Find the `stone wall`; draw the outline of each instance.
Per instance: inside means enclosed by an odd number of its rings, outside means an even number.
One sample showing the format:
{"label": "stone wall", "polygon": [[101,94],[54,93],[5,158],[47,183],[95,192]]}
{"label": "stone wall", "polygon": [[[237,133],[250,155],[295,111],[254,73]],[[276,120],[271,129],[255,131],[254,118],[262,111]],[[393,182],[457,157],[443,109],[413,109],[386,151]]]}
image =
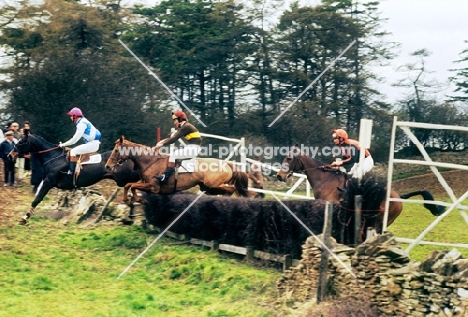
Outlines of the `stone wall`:
{"label": "stone wall", "polygon": [[[387,233],[373,238],[354,249],[346,246],[334,244],[332,250],[342,262],[355,274],[356,278],[333,257],[329,259],[328,279],[329,299],[348,298],[369,302],[379,310],[382,316],[468,316],[468,259],[463,259],[461,255],[457,250],[447,251],[435,251],[422,262],[411,261],[405,253],[398,245],[391,233]],[[287,303],[294,307],[299,307],[315,300],[318,283],[320,261],[322,249],[319,243],[311,236],[303,246],[303,255],[299,265],[285,272],[277,284],[280,302]]]}
{"label": "stone wall", "polygon": [[116,198],[117,190],[109,197],[105,197],[99,188],[87,187],[89,188],[82,188],[71,191],[52,189],[49,194],[52,198],[50,202],[45,201],[37,207],[35,215],[46,216],[53,219],[58,220],[64,225],[73,224],[79,224],[80,227],[92,227],[98,223],[105,224],[129,225],[133,224],[140,225],[145,225],[145,219],[142,205],[137,205],[132,208],[124,204],[114,203],[113,200],[120,201],[120,195]]}

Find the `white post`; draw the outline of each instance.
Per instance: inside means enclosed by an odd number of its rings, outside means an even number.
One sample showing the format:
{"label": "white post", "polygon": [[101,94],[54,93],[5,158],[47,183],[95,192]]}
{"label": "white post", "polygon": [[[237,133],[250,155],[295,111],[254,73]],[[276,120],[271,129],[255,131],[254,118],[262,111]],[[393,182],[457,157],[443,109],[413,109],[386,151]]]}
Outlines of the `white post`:
{"label": "white post", "polygon": [[245,139],[243,136],[240,140],[240,147],[242,150],[240,151],[241,167],[242,171],[245,172],[247,171],[246,157],[245,150]]}
{"label": "white post", "polygon": [[390,201],[390,195],[392,182],[394,153],[395,145],[396,130],[397,120],[397,116],[394,116],[390,145],[389,154],[388,170],[387,183],[387,189],[385,205],[385,210],[382,228],[382,232],[380,233],[384,233],[386,230],[388,222],[388,212]]}
{"label": "white post", "polygon": [[359,181],[361,180],[363,173],[363,168],[365,156],[365,149],[371,148],[370,147],[371,143],[372,131],[372,124],[373,124],[372,120],[366,119],[362,119],[361,118],[360,123],[359,142],[361,146],[359,161],[358,177]]}

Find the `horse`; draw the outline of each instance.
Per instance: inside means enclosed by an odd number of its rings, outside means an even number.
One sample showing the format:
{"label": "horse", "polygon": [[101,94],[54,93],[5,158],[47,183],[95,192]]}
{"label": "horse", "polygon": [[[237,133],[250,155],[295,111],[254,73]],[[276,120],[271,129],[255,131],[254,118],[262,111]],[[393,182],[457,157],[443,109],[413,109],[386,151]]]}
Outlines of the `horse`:
{"label": "horse", "polygon": [[[129,200],[127,196],[128,190],[132,191],[134,202],[147,203],[136,194],[136,190],[155,193],[156,194],[170,194],[192,188],[198,185],[202,191],[207,191],[207,194],[232,194],[232,185],[239,196],[248,197],[248,176],[246,172],[238,171],[233,163],[223,161],[211,158],[197,158],[197,163],[193,172],[185,172],[177,175],[177,181],[174,176],[170,178],[167,183],[162,185],[152,176],[162,174],[165,170],[168,162],[169,156],[153,152],[152,148],[126,140],[122,135],[115,143],[114,149],[105,166],[110,171],[123,162],[131,160],[139,170],[142,182],[125,184],[124,188],[123,201],[129,205]],[[216,171],[212,171],[211,167],[215,167]]]}
{"label": "horse", "polygon": [[[322,164],[319,160],[310,157],[296,146],[293,146],[287,155],[283,160],[281,169],[277,174],[278,181],[285,181],[291,176],[293,172],[304,172],[313,190],[315,198],[330,201],[336,204],[341,204],[343,199],[343,193],[349,185],[351,180],[348,174],[331,167],[331,166]],[[390,193],[390,198],[396,198],[407,199],[413,196],[422,195],[425,201],[433,201],[434,199],[431,193],[426,190],[421,190],[402,195],[399,194],[392,189]],[[401,213],[403,208],[403,203],[395,201],[390,201],[388,213],[388,225],[392,224]],[[424,204],[424,207],[430,211],[435,216],[439,216],[445,212],[445,207],[431,204]],[[386,197],[381,197],[381,200],[378,212],[382,223],[384,218],[385,210]]]}
{"label": "horse", "polygon": [[129,162],[121,165],[118,169],[111,172],[107,171],[105,167],[105,163],[113,151],[108,151],[101,154],[101,159],[99,163],[87,164],[83,164],[75,184],[73,178],[62,172],[68,170],[69,164],[67,157],[67,150],[60,147],[47,141],[38,135],[32,134],[26,130],[10,154],[12,156],[23,155],[29,153],[33,154],[42,167],[43,180],[39,187],[28,211],[25,215],[19,222],[24,225],[33,213],[36,207],[53,187],[68,190],[72,190],[78,187],[88,187],[104,179],[113,179],[119,187],[123,187],[125,184],[139,180],[139,172],[135,171],[133,163]]}

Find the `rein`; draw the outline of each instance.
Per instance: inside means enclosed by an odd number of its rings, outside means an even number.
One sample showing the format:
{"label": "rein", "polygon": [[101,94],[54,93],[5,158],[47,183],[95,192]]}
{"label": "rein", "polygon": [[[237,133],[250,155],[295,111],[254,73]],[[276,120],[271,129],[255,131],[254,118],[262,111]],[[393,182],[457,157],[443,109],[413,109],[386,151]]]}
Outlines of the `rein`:
{"label": "rein", "polygon": [[[30,153],[42,154],[45,153],[52,151],[53,151],[60,148],[59,146],[56,146],[48,149],[35,152],[31,152],[30,150]],[[65,156],[64,155],[63,151],[62,154],[58,156],[51,159],[50,159],[42,164],[44,166],[50,162],[61,157],[61,156]],[[31,142],[28,140],[27,142],[31,148]],[[16,149],[16,144],[15,147]]]}
{"label": "rein", "polygon": [[44,150],[36,152],[37,153],[39,154],[44,153],[55,150],[61,147],[57,146],[55,147]]}

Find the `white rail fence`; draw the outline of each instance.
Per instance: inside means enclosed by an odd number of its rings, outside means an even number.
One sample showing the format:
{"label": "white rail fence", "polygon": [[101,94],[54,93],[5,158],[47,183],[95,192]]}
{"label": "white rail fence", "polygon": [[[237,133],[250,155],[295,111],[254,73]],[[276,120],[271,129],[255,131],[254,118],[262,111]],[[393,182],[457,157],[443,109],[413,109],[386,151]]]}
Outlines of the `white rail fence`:
{"label": "white rail fence", "polygon": [[[277,172],[280,170],[274,167],[270,164],[262,163],[246,157],[245,151],[241,150],[245,147],[245,140],[243,137],[239,139],[204,133],[200,134],[205,138],[212,138],[221,140],[235,144],[234,146],[229,148],[232,150],[224,157],[219,158],[225,161],[230,161],[237,153],[240,158],[240,162],[232,161],[231,162],[240,166],[241,170],[245,172],[247,171],[247,163],[256,163],[261,165],[263,171],[267,171],[269,170]],[[299,179],[294,184],[287,192],[271,191],[272,190],[258,189],[249,187],[249,191],[258,192],[268,194],[273,194],[284,197],[283,199],[293,198],[304,199],[314,199],[311,195],[311,187],[304,174],[293,173],[291,174]],[[300,184],[306,180],[306,195],[299,195],[293,193],[300,185]],[[182,139],[177,140],[182,144],[185,145]]]}
{"label": "white rail fence", "polygon": [[[468,198],[468,186],[466,192],[457,198],[452,189],[439,171],[438,167],[464,170],[468,170],[468,166],[463,165],[439,162],[434,162],[428,154],[422,144],[414,134],[410,128],[446,130],[451,130],[468,132],[468,127],[411,122],[398,121],[396,116],[394,118],[391,139],[388,170],[387,189],[387,195],[383,228],[385,232],[388,221],[388,212],[390,201],[397,201],[409,203],[420,203],[434,204],[448,207],[444,214],[438,217],[415,239],[401,238],[397,238],[397,241],[410,244],[405,251],[408,252],[418,244],[427,244],[454,247],[459,247],[468,248],[468,244],[458,243],[442,243],[422,240],[426,235],[454,210],[457,209],[467,224],[468,226],[468,216],[466,212],[468,206],[462,205],[462,202]],[[394,164],[411,164],[429,166],[431,170],[437,178],[440,184],[445,190],[450,198],[451,202],[438,201],[412,200],[408,199],[404,200],[390,197]],[[395,136],[398,128],[402,130],[405,134],[418,149],[425,160],[414,160],[398,159],[394,158],[395,142]]]}

